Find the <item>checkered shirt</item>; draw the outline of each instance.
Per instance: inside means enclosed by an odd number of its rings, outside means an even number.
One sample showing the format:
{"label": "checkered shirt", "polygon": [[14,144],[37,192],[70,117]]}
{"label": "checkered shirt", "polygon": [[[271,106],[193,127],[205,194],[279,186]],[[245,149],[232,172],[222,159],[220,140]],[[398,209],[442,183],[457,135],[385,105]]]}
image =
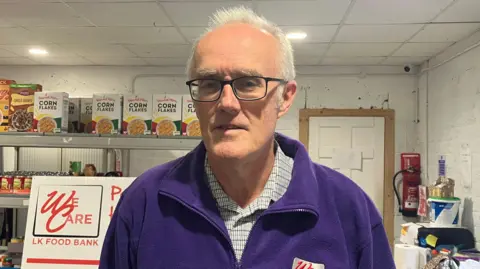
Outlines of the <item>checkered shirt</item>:
{"label": "checkered shirt", "polygon": [[218,208],[227,228],[237,259],[240,260],[250,232],[255,222],[260,215],[264,211],[269,207],[271,203],[276,201],[281,198],[286,191],[291,179],[293,167],[293,159],[285,155],[275,141],[275,159],[273,168],[268,180],[260,196],[245,208],[242,208],[225,193],[214,175],[208,162],[208,158],[205,159],[205,167],[206,179],[213,195],[217,203]]}

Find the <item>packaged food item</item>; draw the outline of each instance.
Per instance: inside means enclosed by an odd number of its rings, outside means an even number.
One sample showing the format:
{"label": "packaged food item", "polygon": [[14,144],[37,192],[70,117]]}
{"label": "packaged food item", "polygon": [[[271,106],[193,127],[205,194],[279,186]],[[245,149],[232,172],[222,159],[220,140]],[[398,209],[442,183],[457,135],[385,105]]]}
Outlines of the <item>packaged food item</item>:
{"label": "packaged food item", "polygon": [[5,175],[1,177],[0,192],[1,193],[11,193],[13,188],[13,185],[14,177],[10,175]]}
{"label": "packaged food item", "polygon": [[18,132],[33,132],[34,107],[34,96],[35,92],[42,92],[42,86],[38,84],[10,84],[10,104],[9,127],[9,131]]}
{"label": "packaged food item", "polygon": [[128,95],[124,96],[123,113],[123,118],[122,129],[124,134],[133,135],[151,135],[152,117],[152,95],[148,94],[140,94],[138,95]]}
{"label": "packaged food item", "polygon": [[15,81],[11,80],[4,79],[0,79],[0,132],[7,132],[8,130],[9,108],[10,88],[10,84],[15,83]]}
{"label": "packaged food item", "polygon": [[182,135],[191,136],[201,136],[200,124],[199,123],[193,101],[190,95],[184,95],[182,104],[183,108],[182,115]]}
{"label": "packaged food item", "polygon": [[154,135],[165,136],[174,136],[181,135],[182,108],[182,95],[157,94],[153,96],[152,127],[152,132]]}
{"label": "packaged food item", "polygon": [[23,191],[24,187],[25,177],[18,175],[20,176],[15,176],[13,180],[13,188],[12,188],[14,193],[19,193]]}
{"label": "packaged food item", "polygon": [[121,133],[122,106],[122,96],[117,94],[106,94],[104,95],[94,95],[93,98],[92,123],[92,133],[97,134],[117,134]]}
{"label": "packaged food item", "polygon": [[60,92],[35,92],[35,98],[34,119],[33,126],[34,132],[49,133],[66,133],[68,130],[69,102],[68,93]]}
{"label": "packaged food item", "polygon": [[79,133],[80,123],[80,98],[69,98],[68,117],[68,132],[71,133]]}
{"label": "packaged food item", "polygon": [[24,186],[23,188],[25,192],[30,192],[32,184],[32,176],[26,176],[24,180]]}
{"label": "packaged food item", "polygon": [[93,98],[81,98],[80,105],[80,117],[79,132],[82,133],[92,133],[92,114]]}

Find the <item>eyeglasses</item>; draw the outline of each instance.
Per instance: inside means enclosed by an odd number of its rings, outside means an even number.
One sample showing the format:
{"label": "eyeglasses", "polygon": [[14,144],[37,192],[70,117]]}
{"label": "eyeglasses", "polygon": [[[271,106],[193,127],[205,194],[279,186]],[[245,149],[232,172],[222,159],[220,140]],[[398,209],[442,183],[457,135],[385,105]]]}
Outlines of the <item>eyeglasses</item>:
{"label": "eyeglasses", "polygon": [[284,79],[255,76],[245,76],[226,81],[225,80],[211,79],[196,79],[185,82],[189,87],[191,96],[194,101],[203,102],[212,102],[217,101],[220,97],[225,85],[230,85],[237,99],[247,101],[252,101],[261,99],[265,97],[267,93],[268,85],[269,81],[281,82],[281,84],[288,83]]}

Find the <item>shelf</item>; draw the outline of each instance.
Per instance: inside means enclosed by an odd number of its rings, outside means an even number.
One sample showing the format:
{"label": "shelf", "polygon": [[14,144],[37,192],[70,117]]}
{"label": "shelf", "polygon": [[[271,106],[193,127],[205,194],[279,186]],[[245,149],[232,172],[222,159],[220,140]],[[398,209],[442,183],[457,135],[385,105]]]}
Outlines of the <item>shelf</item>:
{"label": "shelf", "polygon": [[175,137],[149,136],[107,135],[81,134],[53,134],[31,133],[0,133],[0,146],[7,147],[32,147],[55,148],[83,148],[106,149],[132,149],[155,150],[190,150],[197,146],[202,138],[198,137],[193,137],[179,136]]}
{"label": "shelf", "polygon": [[29,195],[19,194],[0,194],[0,208],[26,208],[28,207],[29,199]]}

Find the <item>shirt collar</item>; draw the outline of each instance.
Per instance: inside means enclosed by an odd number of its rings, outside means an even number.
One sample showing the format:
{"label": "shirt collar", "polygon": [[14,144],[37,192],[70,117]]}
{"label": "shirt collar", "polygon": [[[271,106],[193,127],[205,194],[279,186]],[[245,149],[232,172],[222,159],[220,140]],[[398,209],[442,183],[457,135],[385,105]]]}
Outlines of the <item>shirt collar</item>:
{"label": "shirt collar", "polygon": [[246,213],[252,213],[257,210],[264,210],[268,208],[271,203],[280,199],[286,191],[290,182],[292,170],[293,170],[293,160],[283,152],[275,140],[274,150],[275,154],[274,165],[270,175],[262,192],[258,198],[245,208],[242,208],[225,193],[216,179],[208,162],[208,156],[205,157],[205,178],[215,200],[220,208],[241,213],[247,211]]}

